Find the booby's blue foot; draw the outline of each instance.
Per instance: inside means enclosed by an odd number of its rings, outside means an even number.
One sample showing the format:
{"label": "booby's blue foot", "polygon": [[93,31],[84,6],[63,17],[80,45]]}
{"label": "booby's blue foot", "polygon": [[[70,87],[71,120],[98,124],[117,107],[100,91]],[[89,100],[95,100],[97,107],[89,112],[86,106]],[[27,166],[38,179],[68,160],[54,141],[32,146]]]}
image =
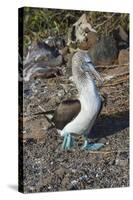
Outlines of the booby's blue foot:
{"label": "booby's blue foot", "polygon": [[85,140],[84,145],[82,147],[83,150],[88,150],[93,151],[101,149],[104,145],[103,143],[89,143],[88,140]]}
{"label": "booby's blue foot", "polygon": [[67,150],[69,150],[72,146],[73,148],[74,143],[74,139],[71,135],[70,133],[66,133],[64,137],[63,144],[62,145],[62,149]]}

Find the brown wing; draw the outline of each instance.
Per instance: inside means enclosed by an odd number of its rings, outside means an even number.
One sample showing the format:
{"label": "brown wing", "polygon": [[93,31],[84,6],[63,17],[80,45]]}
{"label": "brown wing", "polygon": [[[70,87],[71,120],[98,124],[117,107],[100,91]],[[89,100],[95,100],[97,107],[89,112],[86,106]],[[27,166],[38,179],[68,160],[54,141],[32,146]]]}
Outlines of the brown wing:
{"label": "brown wing", "polygon": [[52,121],[55,123],[57,129],[58,129],[62,130],[65,126],[67,124],[71,121],[77,116],[81,109],[81,105],[79,100],[75,99],[77,100],[67,100],[62,102],[55,111],[54,114]]}

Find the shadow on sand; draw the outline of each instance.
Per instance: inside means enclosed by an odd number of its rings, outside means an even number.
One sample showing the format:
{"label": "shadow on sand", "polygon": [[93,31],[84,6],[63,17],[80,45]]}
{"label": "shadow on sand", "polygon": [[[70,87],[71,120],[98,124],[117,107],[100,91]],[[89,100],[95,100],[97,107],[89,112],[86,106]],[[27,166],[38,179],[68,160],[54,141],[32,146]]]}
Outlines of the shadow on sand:
{"label": "shadow on sand", "polygon": [[100,115],[97,120],[89,136],[91,138],[100,138],[115,134],[116,133],[128,127],[129,127],[129,110],[123,112],[121,112],[108,116],[104,115]]}
{"label": "shadow on sand", "polygon": [[18,186],[16,185],[8,185],[9,188],[13,190],[18,191]]}

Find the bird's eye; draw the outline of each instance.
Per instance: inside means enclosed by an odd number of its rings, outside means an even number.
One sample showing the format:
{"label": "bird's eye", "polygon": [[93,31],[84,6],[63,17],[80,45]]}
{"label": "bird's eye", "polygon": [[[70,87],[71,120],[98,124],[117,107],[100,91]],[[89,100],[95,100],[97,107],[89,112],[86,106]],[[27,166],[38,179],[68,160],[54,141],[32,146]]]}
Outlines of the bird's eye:
{"label": "bird's eye", "polygon": [[90,61],[85,62],[88,64],[93,63]]}

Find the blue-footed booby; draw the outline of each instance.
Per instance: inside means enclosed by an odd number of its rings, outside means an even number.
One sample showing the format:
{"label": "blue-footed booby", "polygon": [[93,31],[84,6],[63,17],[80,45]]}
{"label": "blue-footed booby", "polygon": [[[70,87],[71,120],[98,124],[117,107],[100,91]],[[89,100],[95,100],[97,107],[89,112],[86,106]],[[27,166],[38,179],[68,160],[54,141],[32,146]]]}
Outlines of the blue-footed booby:
{"label": "blue-footed booby", "polygon": [[98,115],[101,110],[102,104],[102,100],[100,95],[97,89],[94,78],[94,77],[99,80],[97,81],[103,82],[102,78],[96,70],[87,52],[87,51],[80,50],[74,54],[72,58],[72,70],[73,80],[76,85],[79,94],[79,98],[77,100],[65,101],[59,105],[59,106],[55,112],[53,119],[54,122],[56,126],[59,131],[60,135],[64,137],[64,140],[62,146],[63,149],[70,149],[74,144],[74,136],[77,135],[84,135],[85,140],[82,149],[92,150],[96,150],[100,149],[103,145],[102,143],[90,143],[88,137],[89,134],[96,119]]}

